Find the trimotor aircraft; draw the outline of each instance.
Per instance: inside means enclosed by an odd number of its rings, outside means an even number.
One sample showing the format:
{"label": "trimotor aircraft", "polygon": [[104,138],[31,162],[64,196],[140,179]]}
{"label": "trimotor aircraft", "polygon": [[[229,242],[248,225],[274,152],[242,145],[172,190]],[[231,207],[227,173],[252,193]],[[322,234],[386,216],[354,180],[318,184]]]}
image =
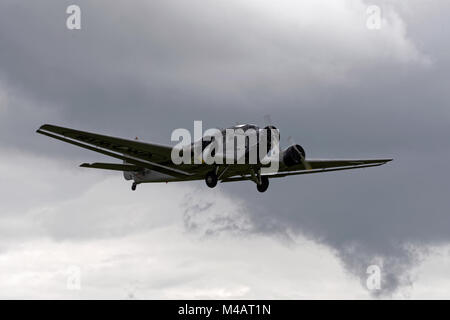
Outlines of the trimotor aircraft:
{"label": "trimotor aircraft", "polygon": [[281,151],[279,144],[279,130],[271,125],[263,128],[250,124],[243,124],[220,130],[218,129],[212,134],[205,135],[196,141],[175,146],[147,143],[142,141],[125,139],[47,124],[40,127],[37,132],[46,136],[115,158],[123,163],[82,163],[80,167],[119,171],[123,173],[125,180],[132,180],[132,190],[136,190],[137,185],[144,183],[204,180],[209,188],[213,188],[220,182],[252,181],[256,184],[258,192],[265,192],[268,188],[270,179],[290,176],[379,166],[388,162],[393,159],[356,159],[350,160],[328,159],[306,159],[304,148],[295,143]]}

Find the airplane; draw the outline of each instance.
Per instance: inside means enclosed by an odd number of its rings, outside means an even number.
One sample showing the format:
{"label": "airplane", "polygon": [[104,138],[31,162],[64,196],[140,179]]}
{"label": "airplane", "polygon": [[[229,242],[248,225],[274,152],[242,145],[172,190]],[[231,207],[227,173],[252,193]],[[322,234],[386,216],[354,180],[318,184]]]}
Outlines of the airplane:
{"label": "airplane", "polygon": [[[226,161],[207,164],[204,159],[200,162],[175,164],[172,157],[174,147],[170,146],[120,138],[66,128],[49,124],[45,124],[38,129],[37,133],[120,160],[123,163],[83,163],[79,167],[109,170],[123,172],[124,180],[132,180],[132,191],[136,190],[137,184],[148,183],[205,180],[207,186],[213,188],[220,182],[254,181],[259,192],[265,192],[268,188],[270,179],[289,176],[372,167],[382,165],[394,159],[367,159],[345,160],[330,159],[326,160],[316,159],[306,159],[304,150],[299,144],[294,144],[272,156],[272,160],[277,164],[277,170],[272,172],[263,170],[268,167],[260,158],[255,162],[240,162],[230,163]],[[263,129],[251,124],[242,124],[227,128],[241,132],[261,132],[269,138],[273,132],[279,132],[275,126],[267,126]],[[196,155],[191,151],[198,147],[204,152],[215,138],[203,136],[200,140],[194,142],[187,146],[180,147],[177,151],[182,154],[188,150],[190,159]],[[261,148],[260,141],[250,144],[247,138],[243,150],[233,152],[232,157],[248,160],[250,151]],[[280,141],[268,139],[266,151],[268,157],[273,147],[273,141]],[[224,152],[214,156],[227,160]]]}

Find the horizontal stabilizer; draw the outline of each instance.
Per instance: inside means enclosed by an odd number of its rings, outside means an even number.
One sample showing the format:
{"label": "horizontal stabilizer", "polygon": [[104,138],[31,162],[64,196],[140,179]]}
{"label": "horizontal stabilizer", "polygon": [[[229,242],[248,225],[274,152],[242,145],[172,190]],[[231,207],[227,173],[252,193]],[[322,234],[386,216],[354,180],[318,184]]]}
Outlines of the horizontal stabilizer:
{"label": "horizontal stabilizer", "polygon": [[136,165],[124,164],[104,163],[94,163],[90,164],[88,163],[84,163],[79,166],[81,167],[88,168],[103,169],[107,170],[126,171],[134,171],[132,172],[142,171],[143,169],[142,167],[134,166]]}

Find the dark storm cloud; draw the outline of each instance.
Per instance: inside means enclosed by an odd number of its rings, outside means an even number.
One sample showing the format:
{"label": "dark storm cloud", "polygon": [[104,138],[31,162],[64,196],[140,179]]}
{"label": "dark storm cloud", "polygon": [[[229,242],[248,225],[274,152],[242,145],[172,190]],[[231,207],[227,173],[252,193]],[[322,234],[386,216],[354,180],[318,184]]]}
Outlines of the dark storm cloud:
{"label": "dark storm cloud", "polygon": [[[68,31],[65,27],[67,1],[42,1],[33,4],[19,1],[4,1],[0,6],[0,79],[10,101],[0,120],[3,146],[31,149],[36,153],[60,150],[61,146],[35,136],[33,132],[41,123],[52,122],[88,130],[167,143],[173,128],[186,127],[192,130],[193,120],[202,119],[206,127],[223,126],[245,121],[263,124],[263,114],[269,114],[280,129],[283,143],[291,136],[307,150],[307,155],[314,157],[392,157],[396,160],[387,166],[352,172],[305,176],[271,181],[269,193],[257,195],[253,183],[229,184],[222,187],[227,192],[246,201],[251,225],[243,228],[249,232],[273,234],[299,232],[334,249],[350,271],[364,278],[366,267],[379,257],[383,260],[384,288],[387,293],[408,282],[408,268],[417,263],[418,255],[409,245],[419,248],[450,242],[447,192],[450,186],[448,170],[450,128],[449,123],[447,79],[450,64],[447,55],[450,47],[441,25],[450,5],[438,0],[424,10],[420,2],[402,2],[394,8],[404,20],[406,27],[389,26],[377,33],[365,30],[365,12],[353,23],[339,20],[308,24],[261,13],[259,9],[220,2],[213,6],[204,2],[153,1],[149,4],[131,1],[119,5],[104,1],[77,1],[82,9],[82,31]],[[227,217],[218,217],[218,221],[200,220],[208,232],[241,228]],[[187,228],[198,227],[193,217],[202,212],[202,204],[190,203],[186,210]],[[391,4],[380,2],[387,13],[392,11]],[[69,151],[78,156],[90,156],[80,151]]]}

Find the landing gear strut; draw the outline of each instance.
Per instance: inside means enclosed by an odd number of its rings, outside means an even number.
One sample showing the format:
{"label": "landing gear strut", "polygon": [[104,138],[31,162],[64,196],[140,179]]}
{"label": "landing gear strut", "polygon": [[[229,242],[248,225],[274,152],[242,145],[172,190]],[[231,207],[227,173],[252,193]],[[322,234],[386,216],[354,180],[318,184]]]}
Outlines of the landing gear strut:
{"label": "landing gear strut", "polygon": [[265,192],[268,188],[269,184],[269,180],[267,176],[261,176],[260,179],[260,183],[257,184],[257,190],[260,192]]}
{"label": "landing gear strut", "polygon": [[205,177],[205,181],[208,187],[213,188],[217,185],[218,179],[217,175],[216,175],[215,171],[210,171],[212,172],[208,172]]}
{"label": "landing gear strut", "polygon": [[135,181],[132,185],[131,189],[133,190],[131,191],[135,191],[137,187],[137,183]]}

